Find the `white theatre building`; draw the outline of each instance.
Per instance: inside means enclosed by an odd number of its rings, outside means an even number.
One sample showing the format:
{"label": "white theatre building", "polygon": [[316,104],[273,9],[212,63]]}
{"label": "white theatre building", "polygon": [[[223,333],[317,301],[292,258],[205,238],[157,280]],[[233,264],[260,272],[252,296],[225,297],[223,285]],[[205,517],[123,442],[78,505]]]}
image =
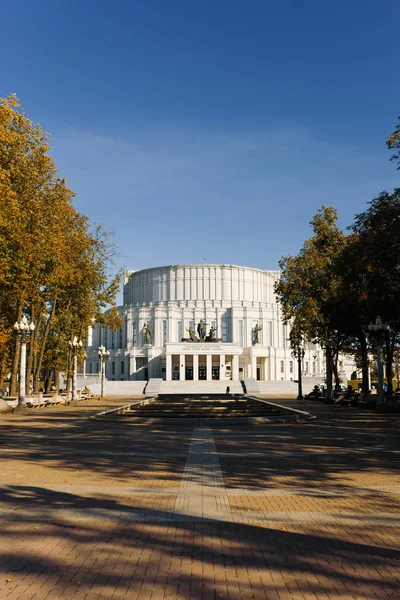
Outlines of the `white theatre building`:
{"label": "white theatre building", "polygon": [[[106,366],[106,377],[109,381],[162,379],[167,380],[217,380],[226,381],[250,378],[269,381],[289,381],[297,378],[297,364],[291,353],[288,340],[289,329],[282,321],[281,311],[274,292],[274,285],[281,272],[229,265],[200,264],[196,265],[173,265],[128,272],[125,277],[123,292],[123,305],[118,308],[125,325],[115,333],[104,326],[96,326],[89,331],[85,376],[98,374],[100,370],[98,347],[103,344],[111,353]],[[306,376],[323,376],[323,354],[318,346],[307,344],[301,371]]]}

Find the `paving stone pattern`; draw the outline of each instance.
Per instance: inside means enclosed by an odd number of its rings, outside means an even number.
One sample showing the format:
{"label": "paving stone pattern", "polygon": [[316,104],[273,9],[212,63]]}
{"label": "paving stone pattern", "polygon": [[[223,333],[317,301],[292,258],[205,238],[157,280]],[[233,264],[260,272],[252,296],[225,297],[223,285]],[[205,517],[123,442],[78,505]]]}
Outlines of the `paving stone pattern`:
{"label": "paving stone pattern", "polygon": [[282,403],[316,413],[319,419],[304,423],[272,425],[240,425],[136,424],[88,421],[88,417],[96,411],[126,403],[124,398],[69,407],[47,408],[27,416],[3,416],[0,421],[0,498],[0,599],[23,600],[176,599],[292,600],[400,598],[400,530],[399,419],[345,408],[301,405],[287,398]]}

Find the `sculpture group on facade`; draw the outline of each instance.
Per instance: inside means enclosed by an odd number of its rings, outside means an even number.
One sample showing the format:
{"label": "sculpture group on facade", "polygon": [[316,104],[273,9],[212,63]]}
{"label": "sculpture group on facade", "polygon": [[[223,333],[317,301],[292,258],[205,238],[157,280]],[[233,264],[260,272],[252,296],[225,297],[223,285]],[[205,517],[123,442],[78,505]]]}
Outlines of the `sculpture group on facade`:
{"label": "sculpture group on facade", "polygon": [[[208,335],[206,335],[206,324],[202,318],[197,326],[197,336],[195,330],[191,328],[186,329],[189,334],[189,338],[183,338],[182,341],[187,342],[219,342],[222,340],[215,337],[216,327],[211,326]],[[151,346],[153,333],[151,328],[148,323],[144,323],[143,329],[142,331],[144,335],[144,343]],[[257,323],[253,329],[253,344],[260,344],[260,337],[259,333],[262,329],[262,326]]]}
{"label": "sculpture group on facade", "polygon": [[218,342],[222,340],[215,338],[216,328],[213,326],[211,326],[208,335],[206,335],[206,325],[203,319],[201,319],[197,327],[197,336],[195,330],[191,328],[186,328],[189,334],[189,338],[183,338],[182,341],[188,342]]}

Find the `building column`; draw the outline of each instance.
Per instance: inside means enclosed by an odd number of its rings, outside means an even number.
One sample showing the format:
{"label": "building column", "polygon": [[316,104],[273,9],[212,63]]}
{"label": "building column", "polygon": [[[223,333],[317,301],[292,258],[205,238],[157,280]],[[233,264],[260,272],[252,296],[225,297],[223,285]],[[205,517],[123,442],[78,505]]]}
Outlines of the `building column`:
{"label": "building column", "polygon": [[199,369],[199,356],[197,355],[193,355],[193,379],[194,381],[198,381]]}
{"label": "building column", "polygon": [[172,379],[172,355],[170,354],[166,354],[166,381],[171,381]]}
{"label": "building column", "polygon": [[225,380],[225,355],[220,355],[220,361],[219,376],[219,380]]}
{"label": "building column", "polygon": [[148,348],[148,378],[149,380],[158,376],[158,370],[157,368],[158,364],[158,360],[156,356],[154,354],[154,349],[152,348]]}
{"label": "building column", "polygon": [[269,360],[267,356],[264,360],[264,380],[268,380],[269,376],[268,375],[268,366]]}
{"label": "building column", "polygon": [[233,355],[232,358],[232,380],[238,381],[239,379],[239,356],[237,355]]}
{"label": "building column", "polygon": [[206,355],[206,377],[207,381],[211,381],[212,379],[212,355]]}
{"label": "building column", "polygon": [[179,360],[180,376],[180,380],[183,381],[185,380],[185,356],[186,355],[182,354],[180,355],[179,356]]}
{"label": "building column", "polygon": [[136,380],[136,372],[137,368],[136,363],[136,358],[135,356],[131,356],[130,359],[129,364],[130,362],[129,371],[129,379],[132,380]]}
{"label": "building column", "polygon": [[251,377],[255,379],[257,379],[257,358],[256,356],[252,356],[251,359]]}

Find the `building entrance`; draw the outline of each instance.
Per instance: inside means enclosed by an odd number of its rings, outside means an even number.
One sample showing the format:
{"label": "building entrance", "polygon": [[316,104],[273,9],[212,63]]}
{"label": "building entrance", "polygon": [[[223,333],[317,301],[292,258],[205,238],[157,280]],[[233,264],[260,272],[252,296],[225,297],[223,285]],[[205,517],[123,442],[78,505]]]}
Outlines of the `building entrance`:
{"label": "building entrance", "polygon": [[206,380],[206,366],[199,366],[199,380]]}
{"label": "building entrance", "polygon": [[212,369],[212,380],[219,380],[220,367],[218,366],[213,366]]}
{"label": "building entrance", "polygon": [[193,367],[191,366],[189,366],[185,368],[185,379],[188,380],[193,380]]}

